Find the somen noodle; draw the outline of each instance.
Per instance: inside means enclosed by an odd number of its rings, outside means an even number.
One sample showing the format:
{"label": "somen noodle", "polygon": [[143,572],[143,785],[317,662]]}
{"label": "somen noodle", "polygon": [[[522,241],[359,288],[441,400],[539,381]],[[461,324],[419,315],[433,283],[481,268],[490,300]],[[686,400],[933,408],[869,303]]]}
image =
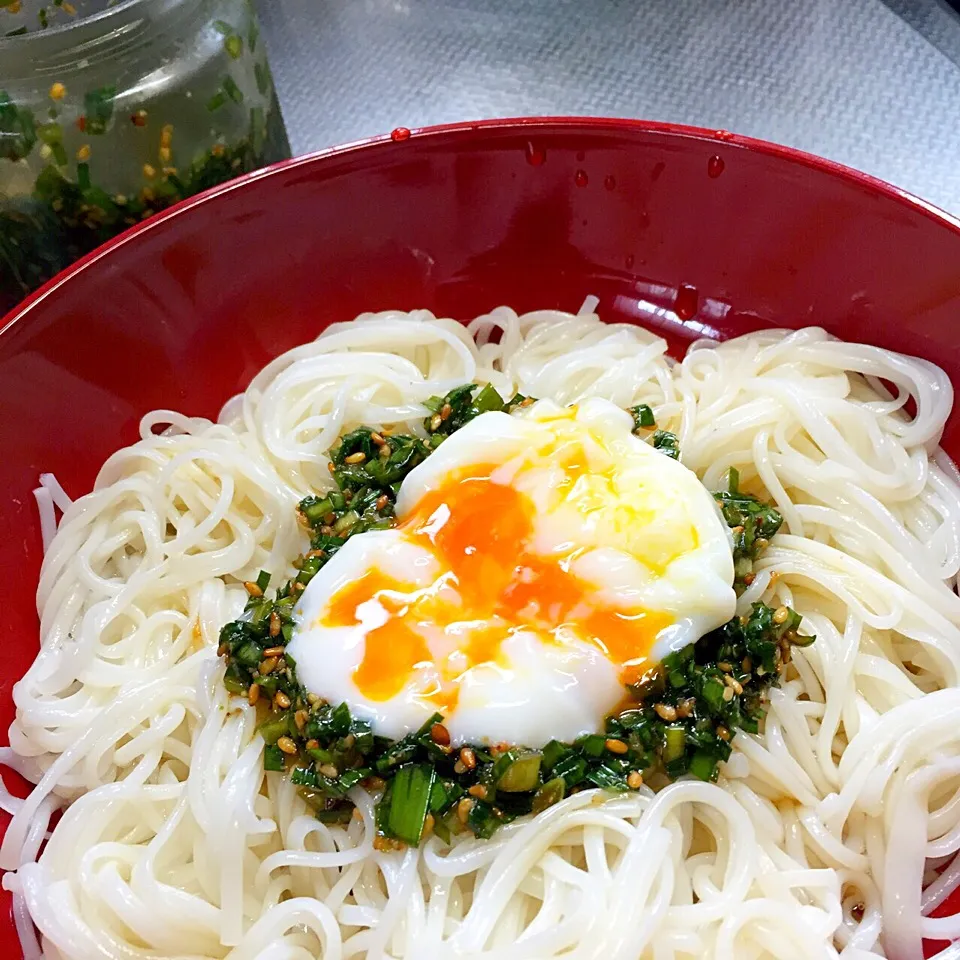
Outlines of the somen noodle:
{"label": "somen noodle", "polygon": [[[953,401],[947,376],[930,362],[834,339],[818,328],[755,333],[721,344],[699,341],[675,364],[662,339],[635,326],[601,323],[589,302],[579,316],[549,310],[519,315],[503,306],[465,326],[423,311],[365,314],[276,359],[224,407],[218,423],[163,409],[143,417],[140,440],[105,462],[92,493],[74,501],[46,474],[36,494],[46,552],[38,592],[41,651],[13,692],[18,713],[1,759],[37,785],[25,801],[0,792],[0,806],[13,814],[0,854],[25,957],[82,958],[424,958],[721,958],[922,957],[921,938],[960,938],[960,917],[928,916],[960,883],[960,486],[956,469],[937,445]],[[758,734],[738,733],[716,784],[689,779],[618,795],[585,789],[482,840],[467,834],[399,850],[375,849],[374,798],[360,785],[350,791],[359,813],[345,825],[320,822],[282,772],[264,772],[256,709],[224,688],[217,634],[245,606],[244,587],[262,571],[287,579],[305,541],[294,514],[301,497],[331,488],[327,451],[339,435],[361,424],[420,432],[427,399],[472,381],[568,405],[599,396],[621,407],[649,403],[659,424],[678,435],[682,461],[713,491],[732,468],[776,505],[785,520],[738,601],[738,615],[758,600],[796,608],[818,641],[795,653]],[[43,844],[55,812],[63,815]]]}

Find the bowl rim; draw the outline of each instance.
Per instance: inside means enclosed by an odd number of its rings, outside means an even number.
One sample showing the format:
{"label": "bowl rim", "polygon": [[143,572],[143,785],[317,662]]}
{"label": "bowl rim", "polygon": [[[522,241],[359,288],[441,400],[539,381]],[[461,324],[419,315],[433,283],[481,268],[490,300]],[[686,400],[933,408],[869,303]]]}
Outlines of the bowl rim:
{"label": "bowl rim", "polygon": [[[42,285],[0,318],[0,348],[13,327],[21,325],[38,306],[77,276],[93,267],[98,261],[144,234],[220,196],[245,187],[254,181],[284,174],[289,170],[373,149],[402,139],[405,143],[487,131],[519,131],[548,127],[585,132],[602,130],[662,134],[747,150],[816,169],[910,207],[960,236],[960,218],[896,185],[841,163],[789,146],[724,130],[648,119],[582,116],[528,116],[456,122],[413,128],[396,127],[393,131],[335,145],[271,164],[200,192],[129,228],[82,257]],[[394,136],[398,130],[408,134],[402,138]]]}

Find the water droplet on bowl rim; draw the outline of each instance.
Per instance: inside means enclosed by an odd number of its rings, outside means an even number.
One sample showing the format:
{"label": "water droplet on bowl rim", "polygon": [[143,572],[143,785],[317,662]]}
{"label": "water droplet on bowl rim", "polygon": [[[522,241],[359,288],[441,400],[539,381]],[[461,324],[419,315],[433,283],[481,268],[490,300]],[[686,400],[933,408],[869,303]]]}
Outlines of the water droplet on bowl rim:
{"label": "water droplet on bowl rim", "polygon": [[681,284],[678,289],[674,305],[674,309],[678,318],[685,321],[690,319],[696,315],[698,307],[698,300],[699,296],[696,287],[689,284]]}
{"label": "water droplet on bowl rim", "polygon": [[609,191],[613,191],[616,186],[616,178],[612,175],[607,175],[604,179],[604,187]]}
{"label": "water droplet on bowl rim", "polygon": [[723,172],[725,168],[725,163],[719,155],[714,155],[709,158],[707,165],[707,170],[708,176],[715,179],[719,177]]}
{"label": "water droplet on bowl rim", "polygon": [[588,174],[583,170],[581,169],[576,171],[574,179],[576,186],[581,187],[585,187],[588,183]]}
{"label": "water droplet on bowl rim", "polygon": [[390,137],[393,141],[398,142],[404,141],[410,138],[411,132],[408,128],[402,127],[398,127],[391,131]]}
{"label": "water droplet on bowl rim", "polygon": [[546,156],[546,151],[544,147],[536,146],[530,141],[528,141],[525,148],[525,155],[527,163],[533,166],[540,166],[545,162]]}

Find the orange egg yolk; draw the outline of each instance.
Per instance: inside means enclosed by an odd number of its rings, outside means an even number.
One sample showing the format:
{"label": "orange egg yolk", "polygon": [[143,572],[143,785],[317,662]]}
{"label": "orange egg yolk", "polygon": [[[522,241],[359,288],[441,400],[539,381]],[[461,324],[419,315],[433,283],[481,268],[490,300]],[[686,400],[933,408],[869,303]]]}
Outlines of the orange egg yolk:
{"label": "orange egg yolk", "polygon": [[493,466],[479,475],[460,476],[424,497],[399,528],[406,540],[432,553],[442,572],[430,586],[419,588],[398,581],[374,568],[342,588],[330,600],[322,621],[325,626],[358,625],[357,607],[375,597],[389,614],[387,621],[365,634],[365,653],[353,677],[358,689],[368,700],[385,701],[399,694],[419,665],[434,662],[427,638],[439,630],[452,640],[457,655],[440,667],[444,680],[441,688],[424,694],[442,714],[455,708],[459,681],[468,669],[482,663],[499,661],[502,644],[518,629],[535,631],[545,642],[561,644],[574,638],[596,645],[618,668],[623,683],[633,682],[649,668],[648,655],[658,633],[672,621],[665,613],[647,612],[627,614],[597,605],[596,588],[569,572],[576,550],[564,556],[542,557],[530,551],[534,530],[534,505],[524,493],[488,478]]}

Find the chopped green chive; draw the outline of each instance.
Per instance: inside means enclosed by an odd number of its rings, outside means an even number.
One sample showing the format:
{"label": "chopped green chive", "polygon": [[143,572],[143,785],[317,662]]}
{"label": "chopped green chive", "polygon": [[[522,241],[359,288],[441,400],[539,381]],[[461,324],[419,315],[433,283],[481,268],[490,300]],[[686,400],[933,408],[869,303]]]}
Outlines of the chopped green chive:
{"label": "chopped green chive", "polygon": [[646,404],[641,404],[630,408],[629,411],[633,417],[634,421],[634,429],[637,430],[642,428],[646,429],[655,427],[656,423],[652,408]]}
{"label": "chopped green chive", "polygon": [[241,56],[243,48],[243,41],[237,34],[232,34],[224,38],[224,48],[231,58],[237,59]]}
{"label": "chopped green chive", "polygon": [[224,79],[222,85],[223,90],[232,101],[236,103],[243,103],[244,95],[232,77],[228,75]]}
{"label": "chopped green chive", "polygon": [[430,806],[431,796],[435,779],[435,769],[428,765],[407,765],[399,768],[393,780],[393,788],[384,832],[388,836],[414,846],[419,843]]}

